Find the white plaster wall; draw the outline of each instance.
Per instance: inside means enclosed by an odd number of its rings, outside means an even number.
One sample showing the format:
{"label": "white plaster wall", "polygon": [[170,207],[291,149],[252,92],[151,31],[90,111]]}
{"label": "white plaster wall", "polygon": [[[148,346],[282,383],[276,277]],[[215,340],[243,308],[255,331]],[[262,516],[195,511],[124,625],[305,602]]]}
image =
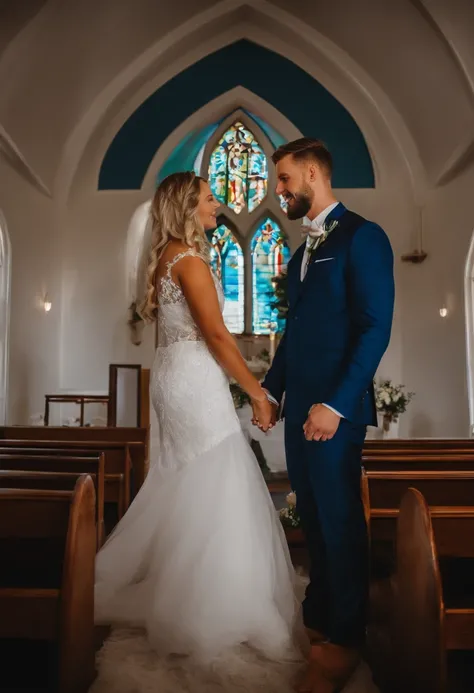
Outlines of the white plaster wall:
{"label": "white plaster wall", "polygon": [[[464,295],[465,264],[474,227],[474,208],[472,204],[472,191],[474,187],[474,167],[472,167],[450,184],[431,192],[427,199],[425,218],[425,248],[429,256],[421,266],[406,266],[403,276],[404,280],[398,287],[405,295],[402,332],[403,376],[406,384],[417,393],[410,407],[410,416],[402,420],[402,434],[423,436],[467,436],[469,432],[469,417],[467,388]],[[444,319],[438,314],[441,307],[448,308],[448,316]]]}
{"label": "white plaster wall", "polygon": [[[12,252],[11,285],[10,346],[8,423],[27,423],[30,415],[44,411],[44,394],[54,392],[58,386],[59,334],[61,299],[61,256],[54,224],[52,201],[38,192],[0,158],[0,207],[5,217],[10,236]],[[45,313],[42,301],[47,291],[53,307],[49,313]]]}
{"label": "white plaster wall", "polygon": [[103,391],[108,389],[108,363],[140,363],[147,368],[152,364],[154,338],[152,327],[145,330],[142,346],[135,346],[130,341],[127,324],[128,295],[125,262],[125,252],[128,226],[134,211],[143,200],[140,192],[116,192],[98,193],[93,187],[96,179],[92,176],[88,193],[78,187],[71,202],[68,224],[63,237],[62,253],[64,261],[61,335],[60,340],[61,358],[60,389],[92,390]]}

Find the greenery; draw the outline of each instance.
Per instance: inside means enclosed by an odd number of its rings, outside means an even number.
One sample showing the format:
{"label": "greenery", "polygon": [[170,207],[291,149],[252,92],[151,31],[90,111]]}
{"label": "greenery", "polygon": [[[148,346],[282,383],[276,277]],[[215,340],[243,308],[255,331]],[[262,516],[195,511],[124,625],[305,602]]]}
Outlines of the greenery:
{"label": "greenery", "polygon": [[250,404],[250,398],[246,392],[235,382],[230,382],[230,390],[232,395],[235,408],[238,409],[242,408],[246,404]]}
{"label": "greenery", "polygon": [[143,319],[138,310],[137,302],[135,301],[130,304],[129,309],[129,316],[128,325],[133,326],[138,323],[143,322]]}
{"label": "greenery", "polygon": [[274,284],[275,300],[271,305],[272,309],[276,309],[278,312],[278,317],[281,319],[286,319],[288,311],[288,304],[287,293],[288,279],[287,272],[285,271],[279,275],[272,278],[272,283]]}
{"label": "greenery", "polygon": [[301,520],[299,515],[296,509],[296,495],[292,490],[286,497],[287,506],[281,509],[279,512],[280,521],[284,527],[294,529],[301,527]]}

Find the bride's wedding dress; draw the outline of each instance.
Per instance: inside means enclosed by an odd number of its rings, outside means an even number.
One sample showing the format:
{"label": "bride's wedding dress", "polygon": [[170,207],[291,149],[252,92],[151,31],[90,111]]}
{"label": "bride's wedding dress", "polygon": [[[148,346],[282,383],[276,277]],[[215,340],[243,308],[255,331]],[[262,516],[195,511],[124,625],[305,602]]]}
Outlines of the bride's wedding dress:
{"label": "bride's wedding dress", "polygon": [[[301,667],[303,656],[296,645],[299,607],[295,594],[296,579],[282,528],[255,457],[242,430],[229,389],[228,378],[209,351],[191,315],[181,289],[172,281],[171,268],[184,256],[197,254],[192,249],[175,257],[160,283],[158,321],[159,341],[152,374],[151,397],[158,418],[160,435],[159,458],[152,461],[146,480],[129,509],[98,554],[96,565],[95,609],[97,623],[112,624],[115,628],[99,655],[99,676],[91,690],[98,693],[140,693],[144,691],[209,693],[241,691],[291,692],[294,675]],[[216,282],[222,309],[223,296],[220,284]]]}

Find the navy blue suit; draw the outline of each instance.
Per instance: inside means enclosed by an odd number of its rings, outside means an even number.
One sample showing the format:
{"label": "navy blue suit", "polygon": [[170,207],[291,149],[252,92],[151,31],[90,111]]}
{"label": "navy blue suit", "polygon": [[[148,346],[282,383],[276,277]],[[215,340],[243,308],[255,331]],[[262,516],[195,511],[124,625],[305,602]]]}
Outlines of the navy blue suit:
{"label": "navy blue suit", "polygon": [[[263,385],[280,402],[285,394],[285,444],[289,479],[297,497],[297,506],[307,538],[311,561],[310,582],[302,608],[306,626],[322,632],[334,643],[349,646],[361,644],[365,633],[368,586],[368,541],[360,490],[361,456],[367,425],[377,425],[373,378],[390,339],[394,301],[393,255],[389,239],[382,229],[338,204],[329,214],[326,221],[338,220],[338,224],[315,252],[303,283],[300,274],[305,245],[299,248],[288,264],[288,293],[289,309],[286,329]],[[317,403],[328,404],[343,415],[335,436],[327,442],[305,441],[303,429],[310,407]]]}

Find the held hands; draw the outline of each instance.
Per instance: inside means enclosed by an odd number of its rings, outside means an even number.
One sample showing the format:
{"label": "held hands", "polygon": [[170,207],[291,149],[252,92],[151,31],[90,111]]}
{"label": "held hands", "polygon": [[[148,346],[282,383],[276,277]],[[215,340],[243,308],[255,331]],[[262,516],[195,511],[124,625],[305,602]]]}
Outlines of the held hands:
{"label": "held hands", "polygon": [[263,398],[255,399],[251,399],[251,403],[253,411],[252,424],[256,425],[261,430],[265,432],[273,428],[276,422],[276,414],[277,408],[273,403],[272,405],[264,394]]}
{"label": "held hands", "polygon": [[321,404],[315,404],[310,410],[306,421],[303,427],[306,440],[311,441],[326,441],[332,439],[338,429],[340,417],[329,408]]}

